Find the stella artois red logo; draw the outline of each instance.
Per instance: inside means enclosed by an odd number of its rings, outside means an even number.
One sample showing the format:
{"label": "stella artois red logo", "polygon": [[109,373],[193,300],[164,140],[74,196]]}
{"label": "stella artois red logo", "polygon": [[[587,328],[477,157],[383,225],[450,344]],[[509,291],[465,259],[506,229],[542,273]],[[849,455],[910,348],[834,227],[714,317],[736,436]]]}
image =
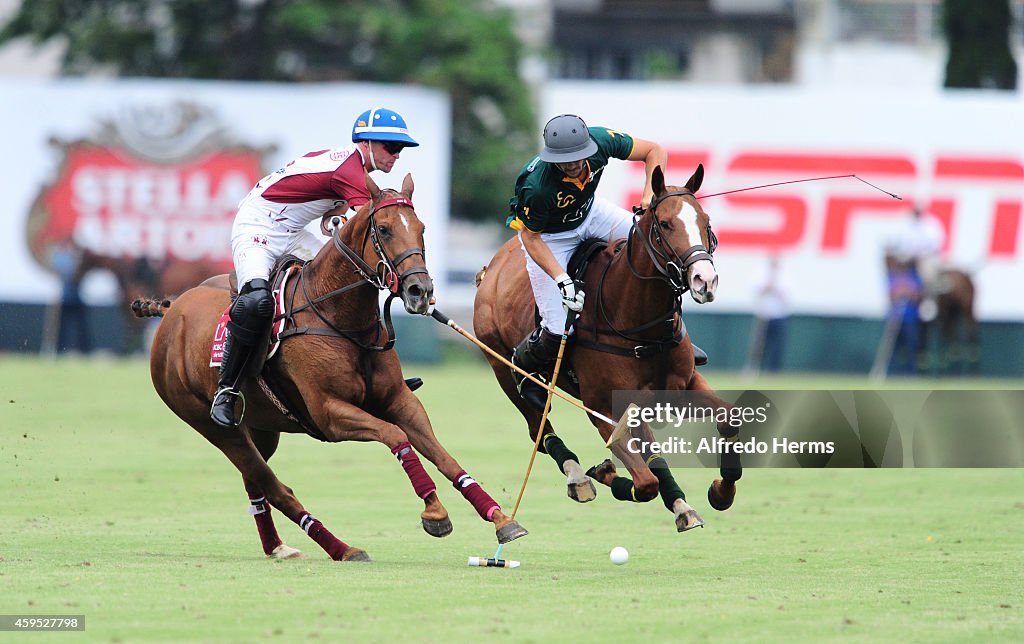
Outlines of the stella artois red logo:
{"label": "stella artois red logo", "polygon": [[164,106],[129,108],[115,118],[102,120],[98,132],[77,141],[52,141],[64,154],[54,182],[44,187],[36,199],[28,221],[28,240],[33,256],[45,267],[51,245],[71,241],[89,252],[130,263],[145,258],[160,266],[178,262],[203,262],[231,268],[230,231],[238,203],[264,174],[263,155],[271,151],[237,144],[206,108],[192,103],[175,103]]}

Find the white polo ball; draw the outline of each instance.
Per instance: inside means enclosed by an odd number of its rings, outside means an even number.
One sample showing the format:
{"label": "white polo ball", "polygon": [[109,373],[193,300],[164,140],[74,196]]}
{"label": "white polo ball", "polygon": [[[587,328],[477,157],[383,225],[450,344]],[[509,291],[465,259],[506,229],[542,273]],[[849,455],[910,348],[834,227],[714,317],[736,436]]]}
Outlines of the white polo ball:
{"label": "white polo ball", "polygon": [[628,560],[629,554],[625,547],[617,546],[610,551],[610,559],[613,564],[618,565],[625,564]]}

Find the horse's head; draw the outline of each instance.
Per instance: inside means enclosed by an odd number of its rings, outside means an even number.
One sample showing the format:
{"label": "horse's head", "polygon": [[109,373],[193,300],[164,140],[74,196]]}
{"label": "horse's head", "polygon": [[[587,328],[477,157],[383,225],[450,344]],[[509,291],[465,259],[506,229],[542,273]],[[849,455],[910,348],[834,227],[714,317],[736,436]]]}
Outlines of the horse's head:
{"label": "horse's head", "polygon": [[638,231],[657,270],[678,293],[689,289],[692,298],[699,304],[714,301],[718,283],[718,276],[711,257],[718,242],[710,226],[710,219],[694,196],[703,181],[704,168],[700,164],[684,187],[666,186],[661,166],[654,168],[652,176],[653,199],[645,214],[638,223]]}
{"label": "horse's head", "polygon": [[363,247],[364,257],[369,265],[376,265],[376,273],[381,285],[389,289],[401,298],[407,311],[412,314],[426,314],[433,294],[433,284],[425,265],[424,244],[424,224],[418,219],[411,200],[414,188],[412,177],[408,173],[404,178],[401,191],[381,190],[367,174],[366,182],[371,196],[367,226],[370,248]]}

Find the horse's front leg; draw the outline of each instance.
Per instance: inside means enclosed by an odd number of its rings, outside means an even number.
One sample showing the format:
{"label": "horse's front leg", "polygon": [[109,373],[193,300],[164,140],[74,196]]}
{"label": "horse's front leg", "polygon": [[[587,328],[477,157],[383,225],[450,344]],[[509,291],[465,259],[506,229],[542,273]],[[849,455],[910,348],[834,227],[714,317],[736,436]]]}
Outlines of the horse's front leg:
{"label": "horse's front leg", "polygon": [[428,416],[419,399],[406,388],[398,388],[388,408],[388,419],[403,428],[413,446],[432,462],[474,508],[481,518],[494,524],[498,543],[506,543],[529,534],[520,524],[502,512],[500,506],[473,477],[469,475],[440,443],[433,430]]}
{"label": "horse's front leg", "polygon": [[425,508],[421,515],[422,526],[427,533],[436,537],[444,537],[452,532],[452,525],[447,512],[436,493],[436,486],[423,467],[410,438],[402,428],[395,424],[376,417],[350,403],[339,398],[332,398],[323,403],[316,421],[327,439],[332,442],[351,441],[377,441],[387,446],[396,457],[409,479],[414,491],[424,502]]}
{"label": "horse's front leg", "polygon": [[648,446],[656,441],[650,426],[644,423],[639,427],[632,430],[629,439],[621,439],[612,445],[612,451],[626,466],[634,480],[618,476],[613,461],[607,460],[587,473],[612,488],[613,496],[619,500],[632,501],[649,501],[660,495],[665,507],[674,514],[677,531],[684,532],[705,525],[702,517],[686,501],[684,493],[675,480],[667,463],[659,454],[651,452]]}
{"label": "horse's front leg", "polygon": [[[736,490],[736,483],[742,476],[742,467],[739,453],[728,452],[721,455],[720,466],[721,478],[713,481],[708,490],[708,502],[716,510],[723,511],[729,509],[735,500]],[[701,404],[705,404],[714,408],[731,408],[731,405],[714,394],[713,390],[704,378],[695,370],[687,386],[690,390],[697,392],[702,400]],[[729,425],[728,421],[722,421],[716,426],[721,436],[734,440],[738,439],[739,428]]]}

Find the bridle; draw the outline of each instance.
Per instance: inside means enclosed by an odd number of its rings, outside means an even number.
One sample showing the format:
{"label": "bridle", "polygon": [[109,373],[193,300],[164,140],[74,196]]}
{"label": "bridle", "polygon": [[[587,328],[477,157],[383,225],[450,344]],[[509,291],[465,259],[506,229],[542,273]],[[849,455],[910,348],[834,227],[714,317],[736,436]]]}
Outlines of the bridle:
{"label": "bridle", "polygon": [[[687,269],[697,261],[706,260],[713,262],[713,254],[717,247],[717,239],[709,224],[705,227],[709,247],[699,244],[692,246],[681,254],[676,252],[661,233],[655,210],[667,197],[693,195],[692,191],[684,189],[665,193],[659,196],[644,210],[637,208],[633,212],[641,216],[635,218],[626,240],[620,241],[614,252],[621,252],[621,246],[626,245],[626,262],[633,276],[642,280],[656,280],[666,282],[672,290],[672,300],[668,310],[656,316],[649,322],[627,329],[620,329],[613,324],[606,306],[605,281],[614,262],[607,262],[598,280],[596,311],[607,330],[600,329],[597,323],[588,329],[579,324],[576,345],[607,353],[629,356],[640,359],[662,354],[679,344],[682,339],[682,331],[676,325],[677,315],[681,308],[682,296],[689,288],[686,276]],[[657,275],[643,275],[635,268],[632,253],[632,242],[634,235],[640,238],[657,271]],[[631,347],[622,347],[599,341],[600,335],[614,335],[635,345]],[[639,232],[638,224],[642,216],[649,213],[653,221],[650,232],[644,235]],[[667,335],[652,338],[643,335],[662,325],[667,327]],[[584,338],[584,329],[593,332],[593,340]]]}
{"label": "bridle", "polygon": [[365,246],[368,235],[378,259],[376,267],[371,267],[360,254],[341,241],[339,233],[340,226],[333,227],[332,238],[335,248],[352,263],[356,271],[365,281],[379,290],[389,290],[393,295],[397,295],[404,280],[411,275],[428,273],[425,265],[411,268],[402,273],[398,273],[398,267],[406,260],[416,255],[421,256],[425,263],[425,252],[423,248],[412,247],[404,251],[393,259],[389,256],[380,239],[375,214],[378,210],[392,206],[406,206],[414,210],[414,206],[409,198],[398,196],[374,204],[368,215],[367,231],[364,235],[360,248]]}
{"label": "bridle", "polygon": [[[388,254],[380,238],[375,213],[383,208],[393,206],[405,206],[415,211],[411,200],[399,194],[392,198],[383,200],[373,205],[367,217],[367,229],[358,248],[365,248],[368,236],[378,260],[375,268],[364,260],[361,254],[341,240],[339,232],[342,226],[335,226],[332,232],[333,245],[353,266],[362,279],[314,298],[309,297],[305,270],[301,271],[297,281],[307,302],[290,310],[280,316],[292,319],[295,313],[308,309],[328,328],[316,328],[304,327],[285,330],[279,334],[280,339],[292,335],[309,334],[345,337],[363,349],[370,351],[388,351],[394,346],[395,335],[391,317],[391,305],[406,278],[418,274],[430,274],[424,264],[399,273],[397,268],[406,260],[419,254],[425,260],[425,250],[420,247],[411,247],[392,259]],[[366,329],[348,330],[337,328],[320,310],[316,305],[367,284],[379,291],[386,290],[390,292],[383,307],[385,328],[389,340],[381,344],[367,344],[359,339],[367,332],[379,328],[380,314]]]}
{"label": "bridle", "polygon": [[717,247],[717,239],[709,223],[705,228],[708,239],[708,248],[701,243],[689,247],[680,255],[665,239],[655,212],[657,208],[665,199],[675,196],[694,196],[692,191],[684,189],[664,193],[655,198],[643,213],[651,215],[652,225],[647,235],[640,235],[637,225],[642,215],[635,220],[628,234],[628,242],[631,242],[634,235],[639,235],[645,249],[651,259],[658,274],[651,276],[641,274],[635,269],[632,256],[632,244],[627,243],[627,262],[631,271],[635,277],[645,280],[655,279],[667,282],[678,297],[690,289],[685,275],[690,266],[701,260],[707,260],[713,263],[713,254]]}

